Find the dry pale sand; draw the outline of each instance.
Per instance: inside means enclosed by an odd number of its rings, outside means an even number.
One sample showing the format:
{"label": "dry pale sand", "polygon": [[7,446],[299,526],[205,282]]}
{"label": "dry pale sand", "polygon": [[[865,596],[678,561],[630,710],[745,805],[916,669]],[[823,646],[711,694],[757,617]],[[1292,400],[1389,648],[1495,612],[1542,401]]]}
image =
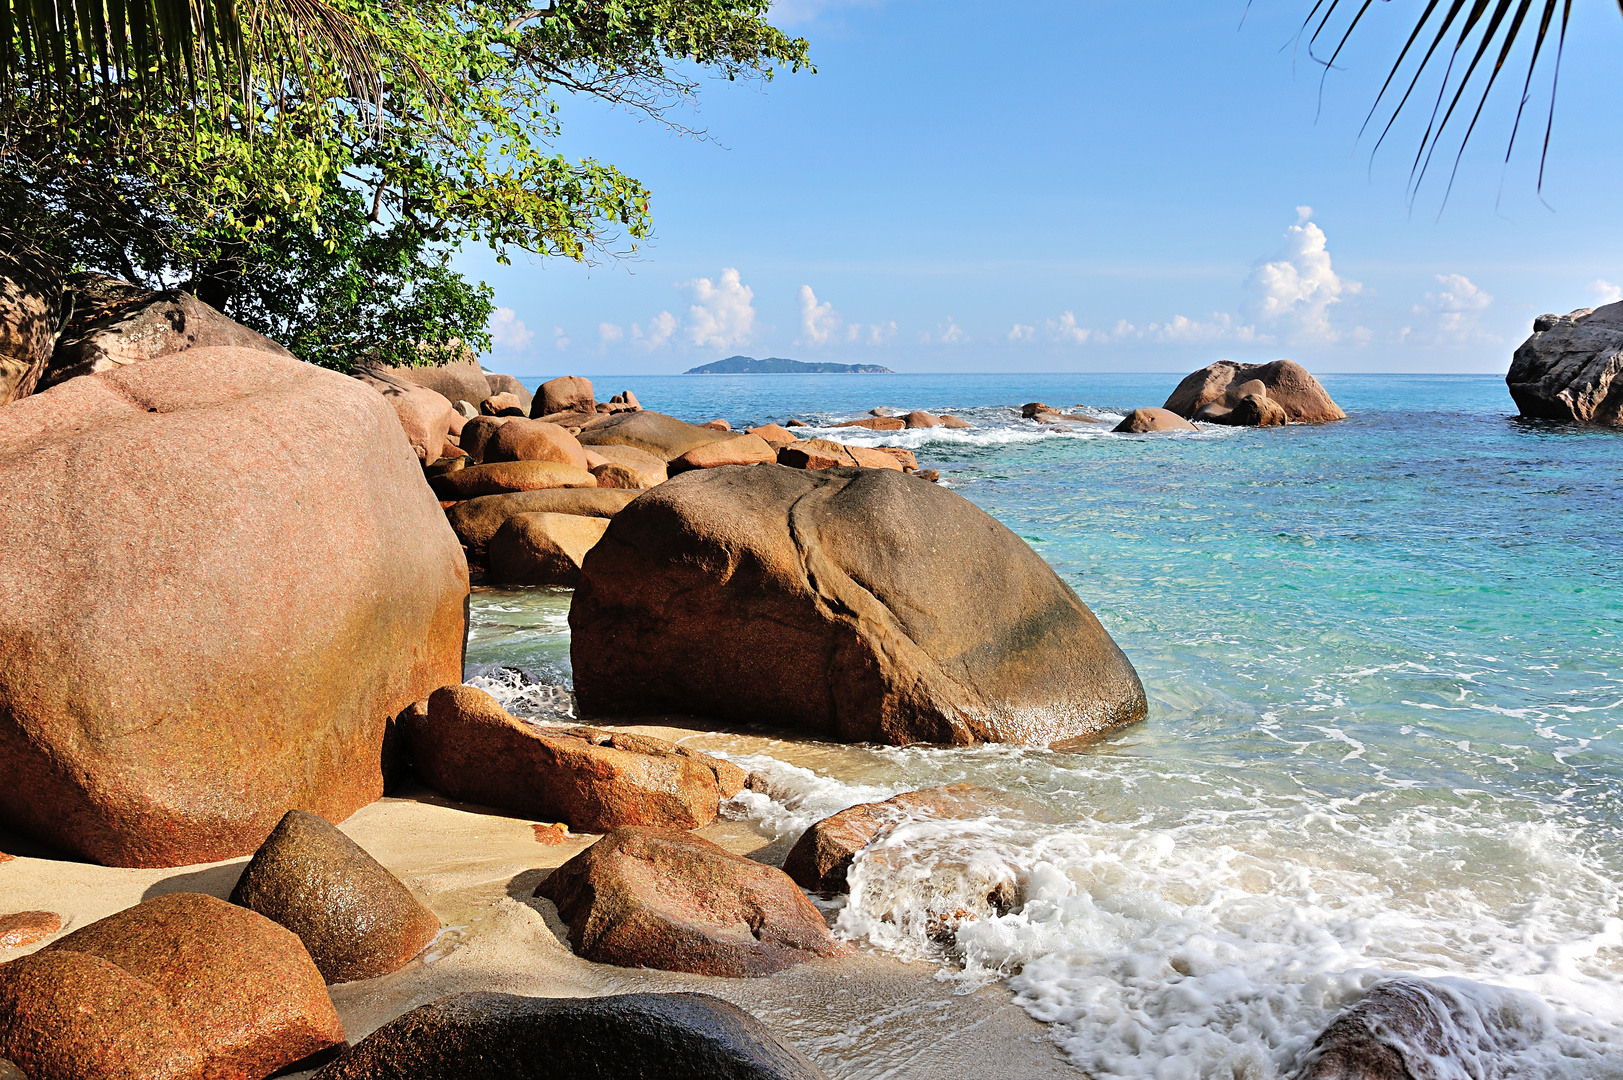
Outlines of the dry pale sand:
{"label": "dry pale sand", "polygon": [[[585,848],[595,838],[581,837],[556,846],[538,843],[530,822],[442,799],[421,788],[367,806],[343,824],[341,829],[409,885],[439,916],[445,930],[425,954],[391,976],[332,987],[332,995],[352,1042],[414,1006],[460,991],[494,991],[534,996],[587,996],[638,991],[696,990],[722,997],[748,1010],[838,1078],[960,1078],[967,1072],[983,1080],[1081,1076],[1000,985],[969,992],[938,978],[934,965],[908,964],[866,952],[811,962],[763,979],[728,979],[601,966],[575,957],[552,903],[531,896],[544,873]],[[148,898],[174,891],[198,891],[227,898],[246,860],[160,870],[114,869],[58,859],[16,838],[0,834],[0,849],[20,856],[0,865],[0,912],[49,909],[64,917],[64,933]],[[700,834],[738,853],[783,856],[746,825],[721,821]],[[0,962],[43,946],[0,951]]]}

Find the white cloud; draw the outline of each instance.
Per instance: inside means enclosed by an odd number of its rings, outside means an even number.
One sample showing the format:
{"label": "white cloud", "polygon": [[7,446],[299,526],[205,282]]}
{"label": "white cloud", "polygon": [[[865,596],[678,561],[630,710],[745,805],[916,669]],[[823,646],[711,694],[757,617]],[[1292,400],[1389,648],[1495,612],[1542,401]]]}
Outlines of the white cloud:
{"label": "white cloud", "polygon": [[945,324],[938,324],[935,340],[942,344],[956,344],[967,340],[963,331],[955,322],[953,318],[949,317]]}
{"label": "white cloud", "polygon": [[624,338],[625,333],[622,327],[616,324],[605,322],[601,322],[598,328],[600,343],[606,345],[619,342]]}
{"label": "white cloud", "polygon": [[1324,232],[1311,219],[1312,207],[1297,207],[1298,223],[1285,231],[1285,248],[1271,260],[1259,264],[1247,279],[1247,287],[1259,294],[1254,306],[1257,320],[1263,323],[1281,325],[1291,341],[1309,344],[1329,344],[1341,336],[1330,324],[1329,307],[1341,301],[1343,294],[1358,293],[1362,285],[1342,278],[1333,269]]}
{"label": "white cloud", "polygon": [[897,331],[897,325],[894,320],[883,324],[869,324],[867,341],[869,345],[877,346],[885,343],[894,338]]}
{"label": "white cloud", "polygon": [[1591,286],[1591,291],[1597,300],[1597,306],[1602,306],[1616,302],[1623,301],[1623,286],[1598,278]]}
{"label": "white cloud", "polygon": [[1198,321],[1179,314],[1164,323],[1151,323],[1142,329],[1124,320],[1119,320],[1112,330],[1104,331],[1079,326],[1073,312],[1066,311],[1058,320],[1050,319],[1044,324],[1048,339],[1063,344],[1082,345],[1145,341],[1174,344],[1207,344],[1219,342],[1250,343],[1266,343],[1271,339],[1257,334],[1255,326],[1241,323],[1230,314],[1213,312],[1209,321]]}
{"label": "white cloud", "polygon": [[1058,342],[1081,345],[1098,337],[1095,331],[1078,326],[1074,314],[1067,310],[1058,321],[1051,319],[1046,321],[1045,327],[1050,338]]}
{"label": "white cloud", "polygon": [[1008,340],[1012,342],[1027,341],[1033,340],[1036,332],[1034,326],[1015,323],[1007,335]]}
{"label": "white cloud", "polygon": [[533,339],[533,334],[517,316],[513,309],[500,307],[494,310],[490,325],[492,342],[496,347],[509,351],[517,352],[527,349]]}
{"label": "white cloud", "polygon": [[[799,293],[801,315],[802,337],[799,343],[820,346],[826,344],[843,323],[840,317],[833,309],[831,302],[819,303],[810,285],[801,285]],[[849,338],[860,332],[860,326],[851,326]]]}
{"label": "white cloud", "polygon": [[1500,339],[1480,329],[1480,316],[1493,303],[1493,297],[1461,274],[1446,274],[1434,278],[1443,287],[1437,292],[1428,292],[1421,303],[1414,305],[1412,312],[1423,320],[1420,328],[1406,327],[1399,334],[1400,342],[1419,341],[1437,344],[1491,343]]}
{"label": "white cloud", "polygon": [[563,328],[554,326],[555,343],[555,347],[560,350],[566,350],[570,344],[570,340],[565,334]]}
{"label": "white cloud", "polygon": [[664,311],[649,320],[646,333],[638,323],[632,325],[632,338],[635,345],[644,351],[651,351],[667,345],[680,324],[677,319],[670,311]]}
{"label": "white cloud", "polygon": [[717,284],[705,277],[686,283],[696,302],[689,308],[688,337],[693,345],[726,348],[745,344],[751,339],[754,327],[753,291],[741,283],[739,272],[733,268],[725,268]]}

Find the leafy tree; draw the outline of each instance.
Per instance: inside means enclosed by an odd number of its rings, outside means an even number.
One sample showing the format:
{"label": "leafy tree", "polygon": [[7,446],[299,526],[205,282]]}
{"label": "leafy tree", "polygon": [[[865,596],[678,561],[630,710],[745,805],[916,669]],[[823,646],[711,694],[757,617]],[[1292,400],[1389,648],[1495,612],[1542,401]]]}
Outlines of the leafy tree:
{"label": "leafy tree", "polygon": [[[423,358],[418,343],[482,342],[490,294],[448,270],[447,254],[465,241],[488,244],[504,262],[514,249],[576,259],[634,246],[649,230],[648,192],[638,181],[601,162],[556,154],[559,97],[585,93],[669,122],[670,110],[693,97],[705,72],[731,80],[770,78],[779,67],[808,68],[806,45],[767,23],[768,0],[553,0],[541,8],[510,0],[260,0],[253,8],[179,0],[62,0],[55,25],[23,16],[35,0],[0,0],[11,16],[0,61],[0,220],[16,222],[12,247],[33,245],[66,266],[100,269],[150,283],[174,283],[283,341],[305,358],[339,367],[366,353],[403,361]],[[138,44],[132,13],[139,11],[147,29]]]}

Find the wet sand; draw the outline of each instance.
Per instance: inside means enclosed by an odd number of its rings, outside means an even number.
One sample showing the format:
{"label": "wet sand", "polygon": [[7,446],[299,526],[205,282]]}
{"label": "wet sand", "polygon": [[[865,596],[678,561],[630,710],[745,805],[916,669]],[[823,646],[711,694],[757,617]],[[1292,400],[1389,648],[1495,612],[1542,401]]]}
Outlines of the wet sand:
{"label": "wet sand", "polygon": [[[595,840],[585,836],[550,845],[537,842],[531,822],[447,800],[416,787],[361,809],[340,828],[400,878],[437,913],[445,929],[430,949],[403,969],[380,978],[330,988],[352,1043],[410,1008],[459,991],[492,991],[534,996],[588,996],[639,991],[700,991],[730,1000],[754,1014],[836,1078],[960,1078],[967,1068],[987,1080],[1082,1076],[1065,1062],[1042,1026],[1028,1017],[1000,984],[967,993],[953,983],[938,980],[935,965],[909,964],[854,949],[847,956],[810,962],[766,979],[733,979],[616,968],[579,959],[569,949],[566,929],[549,901],[531,896],[542,877]],[[187,890],[227,897],[247,860],[156,870],[118,869],[56,859],[16,838],[0,834],[0,848],[19,857],[0,865],[0,911],[54,910],[65,920],[62,934],[156,895]],[[741,854],[782,857],[746,824],[719,821],[699,834]],[[45,942],[17,950],[0,950],[0,962],[44,946]]]}

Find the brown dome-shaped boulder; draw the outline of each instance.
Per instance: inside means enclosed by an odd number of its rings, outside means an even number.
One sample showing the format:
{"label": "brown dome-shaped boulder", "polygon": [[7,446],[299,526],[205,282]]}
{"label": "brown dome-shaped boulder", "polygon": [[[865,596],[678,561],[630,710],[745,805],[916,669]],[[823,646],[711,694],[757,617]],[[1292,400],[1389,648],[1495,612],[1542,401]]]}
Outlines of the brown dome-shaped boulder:
{"label": "brown dome-shaped boulder", "polygon": [[1467,1064],[1481,1061],[1484,1048],[1492,1054],[1497,1025],[1447,988],[1424,979],[1404,978],[1377,984],[1355,1004],[1340,1014],[1320,1035],[1306,1056],[1304,1066],[1296,1075],[1296,1080],[1409,1080],[1445,1076],[1467,1076],[1473,1071]]}
{"label": "brown dome-shaped boulder", "polygon": [[553,461],[584,469],[588,467],[586,457],[578,440],[561,426],[543,421],[514,417],[497,429],[483,446],[482,462],[523,461]]}
{"label": "brown dome-shaped boulder", "polygon": [[1346,415],[1311,374],[1291,360],[1279,360],[1259,365],[1249,365],[1228,361],[1219,361],[1184,378],[1169,396],[1163,407],[1187,419],[1198,419],[1195,414],[1208,404],[1233,406],[1235,402],[1229,399],[1230,390],[1253,381],[1260,382],[1266,390],[1266,397],[1278,404],[1292,423],[1317,423],[1345,419]]}
{"label": "brown dome-shaped boulder", "polygon": [[762,1023],[734,1005],[703,993],[631,994],[589,998],[550,999],[481,993],[456,995],[419,1007],[374,1031],[341,1060],[324,1067],[315,1080],[572,1080],[587,1077],[636,1078],[640,1080],[823,1080],[824,1074],[797,1049],[777,1039]]}
{"label": "brown dome-shaped boulder", "polygon": [[529,416],[533,403],[533,394],[518,379],[510,375],[498,373],[486,373],[485,377],[491,395],[510,393],[517,398],[525,416]]}
{"label": "brown dome-shaped boulder", "polygon": [[688,472],[644,494],[619,514],[586,560],[570,614],[576,693],[583,716],[641,716],[675,712],[753,722],[764,719],[845,741],[967,743],[980,740],[1045,742],[1099,732],[1143,718],[1147,700],[1134,668],[1081,600],[1025,542],[969,501],[934,484],[889,470],[840,468],[814,471],[753,465]]}
{"label": "brown dome-shaped boulder", "polygon": [[[296,935],[257,913],[200,893],[177,893],[157,897],[83,927],[25,959],[38,964],[42,977],[18,990],[11,981],[14,964],[0,965],[0,999],[11,997],[22,1006],[6,1021],[0,1008],[0,1056],[21,1063],[33,1052],[30,1048],[49,1044],[61,1034],[48,1028],[67,1020],[78,1045],[115,1056],[131,1052],[130,1039],[147,1040],[157,1062],[185,1057],[192,1046],[203,1061],[199,1072],[171,1074],[190,1077],[266,1077],[286,1066],[345,1043],[345,1034],[320,974]],[[165,1023],[156,1030],[141,1021],[142,1009]],[[89,1071],[34,1075],[95,1076],[119,1073]],[[101,961],[90,965],[62,954]],[[123,1076],[147,1076],[136,1069]]]}
{"label": "brown dome-shaped boulder", "polygon": [[579,376],[564,376],[549,380],[541,384],[532,402],[532,416],[539,418],[552,414],[567,412],[576,412],[589,415],[596,410],[594,387],[590,380]]}
{"label": "brown dome-shaped boulder", "polygon": [[735,437],[731,433],[689,423],[661,413],[644,410],[627,412],[604,418],[581,431],[578,439],[583,446],[624,445],[643,450],[668,463],[699,447]]}
{"label": "brown dome-shaped boulder", "polygon": [[0,794],[0,824],[109,866],[170,866],[250,854],[291,807],[340,821],[382,794],[380,749],[387,720],[440,685],[460,679],[468,585],[466,561],[391,410],[378,394],[351,378],[262,351],[196,349],[76,379],[0,409],[0,532],[28,539],[29,556],[0,562],[0,754],[7,768]]}
{"label": "brown dome-shaped boulder", "polygon": [[451,402],[435,391],[395,375],[384,369],[369,370],[357,369],[353,376],[383,396],[395,412],[401,427],[414,451],[423,464],[430,465],[442,457],[448,445],[447,438],[457,426],[458,415]]}
{"label": "brown dome-shaped boulder", "polygon": [[722,796],[715,760],[652,738],[585,728],[565,729],[543,728],[510,717],[488,693],[457,684],[433,692],[426,713],[409,715],[407,735],[417,775],[429,786],[450,798],[508,810],[542,822],[565,822],[575,832],[605,832],[624,825],[648,825],[684,829],[701,828],[715,819]]}
{"label": "brown dome-shaped boulder", "polygon": [[354,372],[385,373],[434,391],[452,402],[465,400],[477,408],[491,392],[489,381],[479,364],[473,358],[471,351],[464,348],[462,358],[451,362],[419,365],[389,365],[364,361],[354,366]]}
{"label": "brown dome-shaped boulder", "polygon": [[488,564],[491,580],[504,584],[573,588],[578,583],[581,564],[589,550],[600,540],[609,523],[608,518],[550,513],[528,513],[511,516],[491,540],[488,549]]}
{"label": "brown dome-shaped boulder", "polygon": [[642,490],[622,490],[598,488],[554,488],[477,497],[458,502],[444,513],[470,555],[483,557],[488,549],[488,544],[510,517],[527,513],[555,513],[607,518],[612,517],[639,495]]}
{"label": "brown dome-shaped boulder", "polygon": [[1133,433],[1137,434],[1167,431],[1190,431],[1197,430],[1194,424],[1168,409],[1150,407],[1133,409],[1112,432],[1119,433]]}
{"label": "brown dome-shaped boulder", "polygon": [[1623,301],[1594,309],[1581,309],[1564,316],[1549,314],[1535,320],[1533,335],[1516,350],[1505,381],[1522,417],[1623,426],[1623,327]]}
{"label": "brown dome-shaped boulder", "polygon": [[746,465],[776,462],[777,451],[760,436],[745,433],[726,440],[701,446],[689,451],[669,463],[668,471],[673,474],[693,469],[714,468],[729,465]]}
{"label": "brown dome-shaped boulder", "polygon": [[290,810],[245,867],[230,898],[232,903],[251,909],[297,934],[328,984],[375,977],[398,969],[424,949],[440,931],[440,921],[391,873],[334,826],[316,815]]}
{"label": "brown dome-shaped boulder", "polygon": [[731,853],[702,838],[683,833],[651,828],[621,828],[612,832],[556,870],[537,888],[536,895],[553,901],[570,929],[570,940],[576,954],[594,962],[729,977],[765,976],[816,957],[834,955],[839,951],[821,915],[784,871]]}

